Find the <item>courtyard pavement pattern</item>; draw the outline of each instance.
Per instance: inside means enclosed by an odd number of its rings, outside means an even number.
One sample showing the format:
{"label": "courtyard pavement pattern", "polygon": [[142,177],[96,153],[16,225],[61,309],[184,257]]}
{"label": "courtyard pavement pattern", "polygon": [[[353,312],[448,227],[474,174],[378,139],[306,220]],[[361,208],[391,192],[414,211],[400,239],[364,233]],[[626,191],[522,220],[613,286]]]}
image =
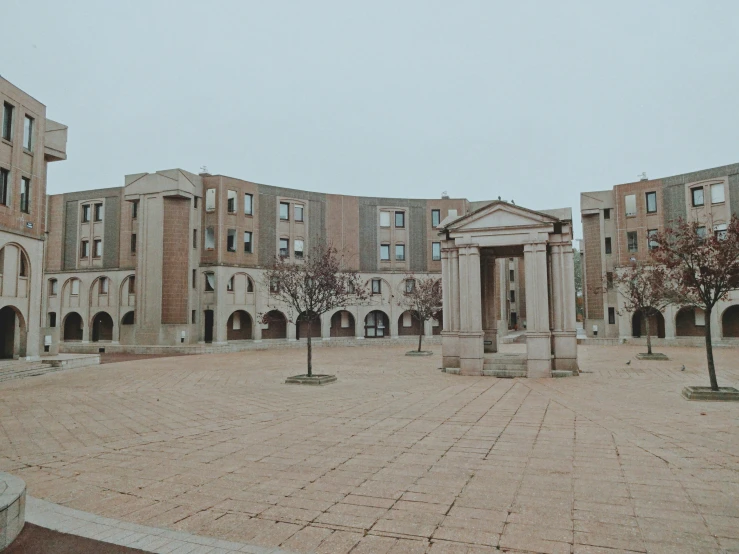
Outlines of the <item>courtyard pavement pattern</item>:
{"label": "courtyard pavement pattern", "polygon": [[[405,348],[328,348],[314,350],[316,371],[338,374],[339,382],[323,387],[284,385],[286,376],[304,371],[304,351],[292,349],[129,361],[0,383],[0,469],[25,478],[31,496],[114,520],[299,553],[481,553],[505,551],[560,553],[671,552],[739,552],[739,403],[688,402],[679,395],[685,385],[708,385],[702,348],[658,348],[672,358],[666,362],[643,362],[633,357],[644,348],[625,346],[581,346],[581,376],[561,379],[517,380],[447,375],[439,371],[440,357],[405,358]],[[719,384],[739,386],[738,350],[716,349]],[[506,351],[522,350],[526,345],[506,345]]]}

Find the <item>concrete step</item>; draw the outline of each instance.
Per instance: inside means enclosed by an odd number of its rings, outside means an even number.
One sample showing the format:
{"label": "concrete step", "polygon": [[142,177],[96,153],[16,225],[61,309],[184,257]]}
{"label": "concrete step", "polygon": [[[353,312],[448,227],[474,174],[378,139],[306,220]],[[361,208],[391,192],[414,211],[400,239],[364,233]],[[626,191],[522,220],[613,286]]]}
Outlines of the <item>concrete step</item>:
{"label": "concrete step", "polygon": [[525,369],[522,370],[518,369],[489,369],[485,368],[482,375],[495,377],[500,378],[527,378],[527,370]]}
{"label": "concrete step", "polygon": [[21,378],[43,375],[64,369],[61,367],[55,367],[50,364],[38,362],[17,362],[17,365],[13,366],[6,366],[0,368],[0,382]]}
{"label": "concrete step", "polygon": [[571,377],[574,375],[574,371],[564,370],[553,370],[552,373],[552,377],[555,378],[567,377]]}

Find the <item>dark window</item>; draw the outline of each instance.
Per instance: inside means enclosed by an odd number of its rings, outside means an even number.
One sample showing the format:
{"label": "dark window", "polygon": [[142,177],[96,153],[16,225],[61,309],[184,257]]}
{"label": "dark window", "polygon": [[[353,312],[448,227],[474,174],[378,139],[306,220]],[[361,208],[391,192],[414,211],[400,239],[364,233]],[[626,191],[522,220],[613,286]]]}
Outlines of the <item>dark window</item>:
{"label": "dark window", "polygon": [[135,233],[134,232],[131,236],[131,253],[136,253],[137,247],[137,237]]}
{"label": "dark window", "polygon": [[273,278],[270,279],[270,292],[273,293],[279,293],[280,289],[279,279],[273,277]]}
{"label": "dark window", "polygon": [[204,273],[204,290],[207,292],[213,292],[215,289],[215,278],[214,273]]}
{"label": "dark window", "polygon": [[509,272],[509,280],[510,282],[514,282],[515,280],[515,271],[512,269],[510,269]]}
{"label": "dark window", "polygon": [[657,212],[657,196],[656,192],[646,192],[646,209],[647,213],[653,213]]}
{"label": "dark window", "polygon": [[510,292],[510,302],[515,303],[516,299],[515,291],[513,290],[512,290],[508,292]]}
{"label": "dark window", "polygon": [[608,311],[608,323],[611,324],[615,324],[615,308],[609,306]]}
{"label": "dark window", "polygon": [[26,150],[32,150],[33,146],[34,119],[26,114],[24,121],[24,130],[23,145]]}
{"label": "dark window", "polygon": [[20,259],[20,267],[19,276],[22,277],[27,277],[28,275],[28,264],[26,258],[24,254],[21,254]]}
{"label": "dark window", "polygon": [[607,288],[612,290],[614,281],[613,272],[607,272],[606,275]]}
{"label": "dark window", "polygon": [[704,226],[700,226],[696,228],[696,232],[699,237],[701,238],[705,238],[706,234],[706,227]]}
{"label": "dark window", "polygon": [[280,203],[279,208],[279,212],[280,220],[289,220],[289,203],[281,202]]}
{"label": "dark window", "polygon": [[232,292],[233,292],[234,288],[234,285],[235,277],[233,276],[228,280],[227,285],[227,291]]}
{"label": "dark window", "polygon": [[230,252],[236,252],[235,240],[235,236],[236,230],[234,229],[228,229],[227,234],[227,251]]}
{"label": "dark window", "polygon": [[191,323],[194,324],[196,323],[196,310],[192,310],[191,313]]}
{"label": "dark window", "polygon": [[2,136],[5,140],[12,141],[13,116],[14,110],[14,106],[6,102],[4,103],[3,116]]}
{"label": "dark window", "polygon": [[132,204],[132,219],[136,219],[138,214],[138,201],[134,201]]}
{"label": "dark window", "polygon": [[607,254],[611,254],[612,252],[612,248],[611,237],[606,237],[605,240],[605,253]]}
{"label": "dark window", "polygon": [[109,283],[108,279],[105,277],[100,277],[98,283],[99,281],[99,294],[106,294],[108,293]]}
{"label": "dark window", "polygon": [[248,253],[252,253],[252,232],[245,231],[244,234],[244,252]]}
{"label": "dark window", "polygon": [[57,279],[50,279],[49,282],[49,296],[53,296],[57,295],[58,291],[58,283]]}
{"label": "dark window", "polygon": [[388,244],[381,244],[380,253],[380,260],[383,261],[389,261],[390,259],[390,245]]}
{"label": "dark window", "polygon": [[603,209],[604,219],[610,219],[611,215],[611,209],[609,208]]}
{"label": "dark window", "polygon": [[192,269],[192,288],[196,288],[197,275],[197,271],[196,269]]}
{"label": "dark window", "polygon": [[433,209],[432,211],[431,209],[432,221],[432,227],[437,227],[440,223],[440,210],[438,209]]}
{"label": "dark window", "polygon": [[372,286],[372,294],[381,294],[381,279],[372,279],[371,288]]}
{"label": "dark window", "polygon": [[131,275],[128,279],[128,293],[131,294],[135,294],[135,276]]}
{"label": "dark window", "polygon": [[81,241],[80,252],[80,257],[83,258],[87,258],[89,255],[89,242],[87,241]]}
{"label": "dark window", "polygon": [[304,207],[301,205],[296,205],[294,206],[295,214],[295,221],[300,222],[304,221]]}
{"label": "dark window", "polygon": [[9,181],[9,170],[0,167],[0,204],[7,205],[8,201]]}
{"label": "dark window", "polygon": [[405,245],[401,244],[396,244],[395,247],[395,259],[398,261],[404,261],[405,259]]}
{"label": "dark window", "polygon": [[433,261],[437,261],[441,260],[441,246],[440,242],[433,242],[432,245],[432,259]]}
{"label": "dark window", "polygon": [[289,255],[289,240],[287,239],[280,239],[279,244],[279,255],[282,257],[288,257]]}
{"label": "dark window", "polygon": [[198,208],[199,200],[199,198],[198,197],[194,197],[193,200],[193,208],[196,209]]}
{"label": "dark window", "polygon": [[49,312],[48,317],[48,327],[53,328],[57,327],[56,326],[56,313],[54,312]]}
{"label": "dark window", "polygon": [[197,229],[193,229],[192,236],[192,247],[195,249],[197,249],[198,242],[197,235]]}
{"label": "dark window", "polygon": [[103,204],[95,204],[94,207],[94,221],[98,222],[102,221],[103,217]]}
{"label": "dark window", "polygon": [[236,213],[236,191],[228,190],[227,193],[227,213]]}
{"label": "dark window", "polygon": [[398,228],[404,228],[405,226],[405,212],[400,211],[396,211],[395,214],[395,227]]}
{"label": "dark window", "polygon": [[638,236],[636,231],[627,232],[627,243],[629,252],[638,252]]}
{"label": "dark window", "polygon": [[694,207],[703,206],[704,204],[704,191],[702,187],[691,189],[692,200],[692,204]]}
{"label": "dark window", "polygon": [[415,288],[415,279],[406,279],[405,284],[406,282],[405,291],[407,293],[412,293]]}
{"label": "dark window", "polygon": [[85,223],[90,221],[90,209],[91,209],[90,205],[86,204],[87,205],[82,205],[82,222]]}
{"label": "dark window", "polygon": [[102,257],[102,240],[100,239],[95,239],[93,242],[94,249],[93,250],[93,257],[98,258]]}
{"label": "dark window", "polygon": [[244,211],[245,215],[253,215],[253,198],[252,194],[246,193],[245,192],[244,199]]}
{"label": "dark window", "polygon": [[20,210],[25,213],[30,213],[30,192],[31,194],[30,178],[22,177],[21,182]]}
{"label": "dark window", "polygon": [[656,229],[651,229],[647,231],[648,247],[649,251],[658,247],[658,244],[655,239],[658,232],[658,230]]}

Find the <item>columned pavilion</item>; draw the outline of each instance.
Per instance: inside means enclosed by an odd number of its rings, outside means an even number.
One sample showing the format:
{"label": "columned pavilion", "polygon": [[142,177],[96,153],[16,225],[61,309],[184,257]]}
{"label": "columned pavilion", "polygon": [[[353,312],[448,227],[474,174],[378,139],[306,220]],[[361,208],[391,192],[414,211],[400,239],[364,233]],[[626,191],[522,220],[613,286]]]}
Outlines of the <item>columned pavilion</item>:
{"label": "columned pavilion", "polygon": [[504,271],[509,258],[520,257],[524,258],[527,351],[525,361],[529,377],[549,377],[553,370],[577,372],[576,312],[572,239],[572,218],[570,209],[534,211],[502,201],[496,201],[461,217],[448,216],[437,228],[443,237],[442,248],[443,323],[442,340],[443,366],[463,375],[482,375],[486,363],[494,363],[497,347],[498,327],[508,323],[495,309],[496,282],[495,271]]}

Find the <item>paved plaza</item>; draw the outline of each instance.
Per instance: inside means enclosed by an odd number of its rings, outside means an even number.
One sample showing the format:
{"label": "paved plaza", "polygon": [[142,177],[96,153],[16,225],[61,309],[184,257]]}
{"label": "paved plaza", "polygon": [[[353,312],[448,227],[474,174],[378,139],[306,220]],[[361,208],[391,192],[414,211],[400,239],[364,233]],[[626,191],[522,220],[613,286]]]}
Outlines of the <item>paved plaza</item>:
{"label": "paved plaza", "polygon": [[[316,372],[337,373],[339,382],[323,387],[284,385],[286,376],[304,371],[305,351],[294,349],[126,361],[0,383],[0,469],[24,478],[32,497],[115,520],[300,553],[479,553],[509,551],[560,553],[671,552],[739,552],[739,403],[686,402],[679,394],[685,385],[708,385],[702,348],[657,348],[671,357],[668,362],[642,362],[633,357],[644,348],[583,346],[578,353],[582,376],[562,379],[516,380],[448,375],[439,371],[440,347],[432,358],[404,357],[407,347],[367,348],[321,348],[314,351]],[[738,350],[716,349],[719,384],[739,386]],[[505,346],[510,351],[526,348],[518,344]]]}

